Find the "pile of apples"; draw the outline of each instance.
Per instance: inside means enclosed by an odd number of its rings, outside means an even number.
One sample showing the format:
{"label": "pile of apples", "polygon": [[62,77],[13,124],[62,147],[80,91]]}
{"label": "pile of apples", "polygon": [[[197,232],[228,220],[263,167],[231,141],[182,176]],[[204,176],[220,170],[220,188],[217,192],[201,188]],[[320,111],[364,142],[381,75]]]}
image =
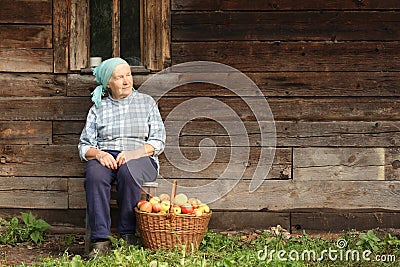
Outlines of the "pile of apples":
{"label": "pile of apples", "polygon": [[184,193],[177,194],[171,204],[171,197],[167,194],[163,193],[158,196],[154,196],[149,199],[149,201],[144,200],[140,200],[137,205],[137,207],[140,211],[150,213],[160,213],[158,214],[169,213],[172,204],[172,212],[176,214],[186,214],[198,216],[202,216],[204,212],[205,213],[209,213],[210,209],[208,205],[202,202],[196,198],[188,198]]}

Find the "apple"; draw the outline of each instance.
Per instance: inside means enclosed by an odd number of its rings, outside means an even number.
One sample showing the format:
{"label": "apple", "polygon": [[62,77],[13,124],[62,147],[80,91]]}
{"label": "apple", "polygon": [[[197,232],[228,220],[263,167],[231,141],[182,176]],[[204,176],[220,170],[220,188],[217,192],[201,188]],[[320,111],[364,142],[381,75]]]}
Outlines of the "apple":
{"label": "apple", "polygon": [[168,194],[164,193],[162,194],[161,195],[160,193],[159,198],[161,201],[166,200],[170,201],[170,196]]}
{"label": "apple", "polygon": [[188,203],[185,204],[181,206],[181,210],[183,214],[190,214],[192,213],[194,208],[193,207],[193,206]]}
{"label": "apple", "polygon": [[201,205],[200,203],[198,210],[199,208],[202,212],[206,213],[209,213],[210,211],[210,209],[208,205],[203,203]]}
{"label": "apple", "polygon": [[199,209],[194,209],[193,212],[194,215],[197,216],[202,216],[203,212]]}
{"label": "apple", "polygon": [[188,201],[188,203],[192,205],[194,208],[198,208],[201,203],[202,205],[202,203],[199,199],[195,198],[189,198]]}
{"label": "apple", "polygon": [[139,207],[145,202],[147,201],[142,199],[140,200],[139,201],[137,205],[137,208],[141,208]]}
{"label": "apple", "polygon": [[154,203],[156,204],[152,205],[152,211],[155,213],[157,213],[161,211],[162,210],[162,206],[161,203]]}
{"label": "apple", "polygon": [[156,196],[155,196],[153,197],[148,201],[152,204],[150,205],[153,205],[160,202],[160,198]]}
{"label": "apple", "polygon": [[188,199],[186,195],[182,193],[178,194],[177,194],[174,199],[174,204],[179,205],[177,206],[182,206],[184,204],[188,201]]}
{"label": "apple", "polygon": [[182,211],[180,206],[175,206],[177,205],[173,206],[173,213],[176,214],[181,214]]}
{"label": "apple", "polygon": [[170,208],[170,201],[168,200],[163,200],[161,203],[161,211],[168,212],[168,211]]}
{"label": "apple", "polygon": [[140,210],[140,211],[147,212],[147,213],[151,213],[152,211],[152,205],[151,203],[146,201],[146,203],[145,201],[142,205],[141,203]]}

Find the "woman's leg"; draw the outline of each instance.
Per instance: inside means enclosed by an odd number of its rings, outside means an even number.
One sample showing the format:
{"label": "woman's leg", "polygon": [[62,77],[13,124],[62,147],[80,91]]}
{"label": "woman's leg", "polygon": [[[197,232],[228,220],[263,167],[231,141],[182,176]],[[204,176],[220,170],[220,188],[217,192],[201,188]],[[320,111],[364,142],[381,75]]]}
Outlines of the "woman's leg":
{"label": "woman's leg", "polygon": [[105,239],[111,236],[110,198],[111,192],[111,184],[112,184],[114,175],[112,170],[103,166],[96,160],[91,160],[87,162],[86,171],[86,177],[84,185],[86,192],[87,210],[89,218],[89,222],[91,229],[91,239]]}
{"label": "woman's leg", "polygon": [[157,177],[158,173],[153,160],[148,157],[144,157],[138,159],[132,160],[120,167],[117,174],[117,180],[118,202],[120,214],[119,219],[119,224],[117,230],[121,235],[135,233],[136,222],[135,219],[134,208],[140,199],[141,191],[141,185],[145,181],[154,181]]}

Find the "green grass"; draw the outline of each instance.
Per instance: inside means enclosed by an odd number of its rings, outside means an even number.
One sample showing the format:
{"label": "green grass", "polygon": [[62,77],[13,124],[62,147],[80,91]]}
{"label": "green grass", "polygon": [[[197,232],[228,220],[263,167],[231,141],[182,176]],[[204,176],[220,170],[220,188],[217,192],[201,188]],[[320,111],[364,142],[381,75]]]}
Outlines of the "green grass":
{"label": "green grass", "polygon": [[[400,240],[390,234],[376,230],[361,233],[357,232],[347,232],[333,238],[324,238],[317,236],[310,236],[305,233],[301,235],[291,235],[281,228],[277,228],[254,235],[244,236],[240,234],[234,235],[228,235],[207,231],[198,251],[185,252],[180,248],[162,249],[154,251],[147,250],[140,246],[128,246],[122,240],[112,239],[112,250],[107,254],[95,260],[86,261],[80,255],[69,255],[67,251],[59,258],[45,258],[34,266],[69,266],[73,267],[88,266],[149,266],[153,267],[160,266],[222,266],[226,267],[233,266],[400,266]],[[375,261],[380,257],[386,261]]]}

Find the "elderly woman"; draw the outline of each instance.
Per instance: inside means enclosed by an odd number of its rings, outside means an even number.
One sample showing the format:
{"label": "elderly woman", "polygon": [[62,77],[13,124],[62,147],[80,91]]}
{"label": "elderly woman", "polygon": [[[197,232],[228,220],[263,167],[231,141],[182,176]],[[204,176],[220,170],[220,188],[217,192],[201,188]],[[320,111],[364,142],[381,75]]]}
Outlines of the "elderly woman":
{"label": "elderly woman", "polygon": [[[78,148],[81,159],[87,161],[84,186],[86,191],[87,211],[92,232],[91,237],[94,248],[88,257],[94,257],[105,252],[110,246],[109,236],[111,236],[110,199],[112,182],[116,182],[118,196],[119,216],[118,233],[130,244],[134,243],[135,224],[134,209],[140,198],[142,182],[154,181],[157,177],[159,165],[157,156],[164,150],[165,142],[165,129],[157,106],[153,98],[137,91],[133,88],[133,79],[130,67],[122,58],[111,58],[103,62],[93,70],[96,80],[99,84],[92,94],[92,100],[95,104],[90,109],[87,116],[86,124],[81,134]],[[108,96],[102,99],[102,96],[107,92]]]}

